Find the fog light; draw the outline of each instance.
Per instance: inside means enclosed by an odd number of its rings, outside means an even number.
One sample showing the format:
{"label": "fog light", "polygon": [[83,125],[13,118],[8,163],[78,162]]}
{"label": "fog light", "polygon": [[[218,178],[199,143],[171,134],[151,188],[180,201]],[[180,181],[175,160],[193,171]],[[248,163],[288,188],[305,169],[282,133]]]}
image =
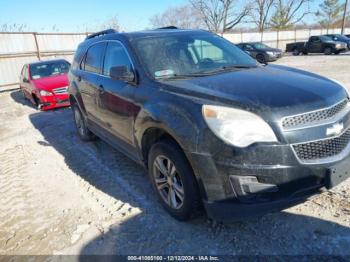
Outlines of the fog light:
{"label": "fog light", "polygon": [[231,175],[230,180],[233,190],[235,193],[237,197],[242,196],[248,196],[252,194],[267,193],[277,192],[279,190],[278,189],[277,185],[271,184],[262,183],[258,182],[257,178],[253,176],[240,176]]}

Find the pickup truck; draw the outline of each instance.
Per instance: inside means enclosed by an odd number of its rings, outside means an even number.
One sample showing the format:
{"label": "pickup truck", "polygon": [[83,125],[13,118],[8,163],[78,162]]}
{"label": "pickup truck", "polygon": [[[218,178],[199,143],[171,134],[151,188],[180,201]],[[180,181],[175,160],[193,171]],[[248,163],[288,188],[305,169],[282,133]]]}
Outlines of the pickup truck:
{"label": "pickup truck", "polygon": [[295,55],[300,55],[298,54],[302,53],[306,55],[309,53],[324,53],[325,55],[338,54],[347,51],[347,47],[345,43],[337,41],[335,41],[329,37],[325,36],[311,36],[307,42],[299,42],[288,44],[287,44],[286,48],[286,52],[292,52],[294,56]]}

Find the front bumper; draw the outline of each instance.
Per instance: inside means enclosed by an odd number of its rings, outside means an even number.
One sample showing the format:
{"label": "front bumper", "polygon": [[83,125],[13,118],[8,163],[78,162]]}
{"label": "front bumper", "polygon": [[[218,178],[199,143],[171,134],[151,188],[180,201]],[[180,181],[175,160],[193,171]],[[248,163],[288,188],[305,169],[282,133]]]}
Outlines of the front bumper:
{"label": "front bumper", "polygon": [[[200,178],[203,195],[204,203],[208,216],[216,220],[241,220],[245,218],[262,215],[267,213],[284,209],[304,201],[309,197],[320,192],[324,188],[330,188],[346,179],[350,174],[350,172],[346,173],[350,168],[350,158],[348,155],[343,159],[337,162],[318,165],[306,165],[299,162],[289,145],[253,145],[245,149],[237,149],[226,145],[222,145],[217,149],[216,153],[210,154],[206,154],[192,153],[191,158],[193,168]],[[259,183],[263,184],[275,185],[278,189],[270,192],[265,191],[243,194],[234,189],[236,188],[232,181],[231,177],[255,177]],[[339,178],[335,179],[330,179],[335,168],[342,170],[336,174],[341,174]]]}
{"label": "front bumper", "polygon": [[277,53],[273,55],[269,55],[269,54],[267,55],[268,59],[268,62],[272,62],[276,61],[281,58],[282,58],[283,54],[282,56],[282,53]]}
{"label": "front bumper", "polygon": [[51,96],[41,96],[40,99],[41,106],[41,110],[46,110],[63,107],[67,107],[70,106],[69,95],[67,94],[61,94],[59,95],[55,94]]}

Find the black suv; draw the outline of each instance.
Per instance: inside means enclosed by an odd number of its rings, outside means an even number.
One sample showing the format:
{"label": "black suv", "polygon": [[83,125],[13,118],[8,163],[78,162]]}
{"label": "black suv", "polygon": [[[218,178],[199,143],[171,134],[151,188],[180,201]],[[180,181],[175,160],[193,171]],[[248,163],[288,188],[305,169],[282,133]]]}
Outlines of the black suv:
{"label": "black suv", "polygon": [[78,133],[81,139],[88,141],[97,136],[114,146],[139,163],[148,168],[150,179],[164,207],[171,215],[180,220],[192,218],[204,207],[209,217],[219,220],[236,219],[282,209],[301,202],[324,187],[330,188],[346,179],[349,174],[350,109],[347,91],[338,83],[317,75],[288,67],[259,64],[236,46],[219,36],[205,31],[172,29],[153,30],[120,34],[110,30],[91,35],[78,47],[69,75],[69,93]]}

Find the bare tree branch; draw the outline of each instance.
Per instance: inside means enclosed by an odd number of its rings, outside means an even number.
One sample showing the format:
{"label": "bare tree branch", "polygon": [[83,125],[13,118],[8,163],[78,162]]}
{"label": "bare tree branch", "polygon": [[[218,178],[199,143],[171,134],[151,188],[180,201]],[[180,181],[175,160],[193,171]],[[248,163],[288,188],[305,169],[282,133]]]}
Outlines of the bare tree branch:
{"label": "bare tree branch", "polygon": [[276,0],[275,7],[275,12],[272,17],[270,22],[270,26],[275,29],[281,30],[290,28],[296,24],[302,21],[305,17],[311,13],[309,8],[309,4],[314,0]]}
{"label": "bare tree branch", "polygon": [[204,22],[209,30],[217,32],[225,32],[233,28],[239,24],[243,22],[244,18],[246,18],[250,13],[251,8],[249,4],[246,0],[241,6],[238,0],[190,0],[190,2],[194,8],[198,10]]}

